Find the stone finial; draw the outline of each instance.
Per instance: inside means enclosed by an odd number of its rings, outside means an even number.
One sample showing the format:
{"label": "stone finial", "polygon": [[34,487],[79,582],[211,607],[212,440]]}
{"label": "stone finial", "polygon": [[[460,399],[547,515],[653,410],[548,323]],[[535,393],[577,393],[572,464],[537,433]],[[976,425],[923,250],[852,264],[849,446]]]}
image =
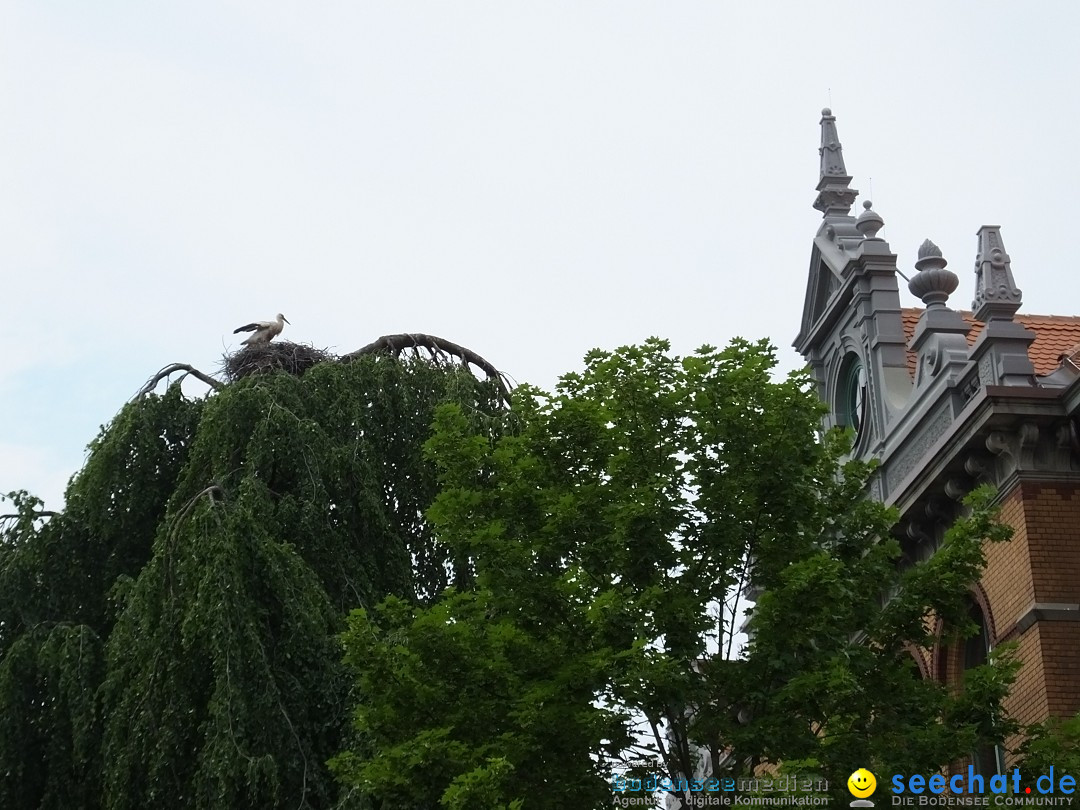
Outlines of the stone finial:
{"label": "stone finial", "polygon": [[874,239],[879,230],[884,226],[884,219],[872,209],[872,202],[866,199],[863,203],[864,212],[860,215],[856,222],[856,227],[865,239]]}
{"label": "stone finial", "polygon": [[927,238],[919,248],[917,260],[915,266],[918,272],[909,282],[909,290],[923,301],[928,309],[944,307],[949,295],[956,290],[959,280],[956,274],[946,269],[947,261],[943,258],[941,249]]}
{"label": "stone finial", "polygon": [[850,188],[851,177],[847,173],[833,115],[829,108],[824,108],[821,117],[820,177],[817,187],[818,194],[813,207],[826,215],[847,215],[859,192]]}
{"label": "stone finial", "polygon": [[978,252],[975,263],[976,281],[976,291],[972,306],[975,318],[981,321],[996,320],[1010,321],[1022,303],[1022,291],[1016,286],[1011,269],[1010,258],[1004,249],[999,226],[982,226],[978,232]]}
{"label": "stone finial", "polygon": [[934,243],[930,239],[926,239],[920,246],[918,252],[918,258],[916,262],[916,268],[920,271],[923,267],[942,266],[948,265],[944,259],[941,249]]}

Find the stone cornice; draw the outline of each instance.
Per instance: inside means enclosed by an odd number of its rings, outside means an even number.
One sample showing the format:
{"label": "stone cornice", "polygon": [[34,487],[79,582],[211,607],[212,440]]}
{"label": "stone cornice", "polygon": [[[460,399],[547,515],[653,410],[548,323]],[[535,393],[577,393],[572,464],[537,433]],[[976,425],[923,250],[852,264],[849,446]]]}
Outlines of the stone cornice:
{"label": "stone cornice", "polygon": [[[960,479],[970,479],[971,487],[985,479],[1000,487],[1011,474],[1033,472],[1018,454],[1035,451],[1027,445],[1033,442],[1063,443],[1068,437],[1057,435],[1065,424],[1067,414],[1061,390],[991,386],[979,390],[950,424],[941,431],[933,441],[923,446],[909,473],[888,490],[886,503],[899,509],[902,515],[911,512],[917,503],[948,489],[950,498],[962,497]],[[889,465],[901,456],[909,442],[903,442],[884,460],[879,474],[889,475]],[[1017,436],[1012,439],[1013,448],[1001,438],[1022,429],[1023,424],[1034,428],[1034,436]],[[1043,470],[1043,474],[1060,476],[1071,471],[1059,467]],[[1001,454],[1017,455],[1015,463],[997,464]],[[1039,426],[1054,427],[1049,433],[1039,430]],[[924,419],[921,428],[934,423]]]}

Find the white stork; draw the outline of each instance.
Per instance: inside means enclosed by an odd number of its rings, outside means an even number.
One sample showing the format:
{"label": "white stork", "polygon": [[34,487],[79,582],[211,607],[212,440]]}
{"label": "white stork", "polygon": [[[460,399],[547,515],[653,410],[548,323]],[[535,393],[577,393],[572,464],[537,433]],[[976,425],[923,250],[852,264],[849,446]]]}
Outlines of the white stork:
{"label": "white stork", "polygon": [[256,345],[268,343],[282,331],[285,323],[290,323],[283,314],[279,313],[274,321],[254,322],[240,327],[234,330],[234,334],[242,332],[254,332],[248,338],[242,341],[242,345]]}

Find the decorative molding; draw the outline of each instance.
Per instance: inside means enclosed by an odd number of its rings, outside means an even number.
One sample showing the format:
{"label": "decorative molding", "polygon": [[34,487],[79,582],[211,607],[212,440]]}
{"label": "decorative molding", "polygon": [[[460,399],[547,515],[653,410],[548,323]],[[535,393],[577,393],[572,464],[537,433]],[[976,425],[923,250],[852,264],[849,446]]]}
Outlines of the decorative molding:
{"label": "decorative molding", "polygon": [[984,443],[987,449],[996,456],[1000,456],[1005,455],[1009,456],[1013,455],[1012,443],[1009,436],[1004,431],[994,431],[986,436]]}
{"label": "decorative molding", "polygon": [[885,496],[884,487],[884,482],[880,474],[874,474],[870,482],[871,495],[874,500],[879,501],[883,501]]}
{"label": "decorative molding", "polygon": [[970,492],[972,488],[964,478],[961,477],[949,478],[945,483],[943,488],[946,496],[954,501],[959,502]]}
{"label": "decorative molding", "polygon": [[938,409],[937,413],[926,419],[920,431],[894,460],[889,463],[887,477],[890,491],[894,490],[925,457],[934,444],[943,436],[952,422],[952,416],[947,406]]}
{"label": "decorative molding", "polygon": [[999,430],[989,433],[984,440],[985,446],[996,457],[989,466],[993,474],[986,479],[1001,489],[1007,481],[1021,474],[1027,476],[1044,474],[1056,477],[1076,473],[1078,466],[1073,456],[1069,435],[1068,423],[1050,422],[1041,429],[1037,423],[1027,420],[1011,431]]}
{"label": "decorative molding", "polygon": [[991,481],[993,476],[993,460],[984,453],[976,451],[968,454],[963,463],[964,471],[979,483],[987,483]]}
{"label": "decorative molding", "polygon": [[1080,621],[1080,604],[1070,603],[1035,603],[1018,618],[1015,627],[1015,632],[1019,634],[1024,632],[1038,622],[1043,621]]}
{"label": "decorative molding", "polygon": [[924,512],[927,518],[937,523],[942,523],[951,520],[954,514],[953,509],[945,503],[939,500],[931,499],[926,504],[924,508]]}
{"label": "decorative molding", "polygon": [[1055,433],[1055,444],[1058,449],[1067,450],[1072,446],[1072,438],[1074,434],[1075,424],[1072,419],[1067,422],[1059,425]]}
{"label": "decorative molding", "polygon": [[1020,469],[1035,469],[1035,457],[1038,447],[1040,432],[1037,424],[1030,422],[1024,422],[1017,432],[1020,455]]}

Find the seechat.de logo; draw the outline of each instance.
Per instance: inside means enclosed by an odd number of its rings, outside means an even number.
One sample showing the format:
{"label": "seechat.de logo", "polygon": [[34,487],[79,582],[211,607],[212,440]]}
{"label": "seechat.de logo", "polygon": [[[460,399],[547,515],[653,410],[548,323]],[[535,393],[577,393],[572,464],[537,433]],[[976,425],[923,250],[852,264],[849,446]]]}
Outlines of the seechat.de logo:
{"label": "seechat.de logo", "polygon": [[891,778],[892,807],[916,806],[959,805],[984,806],[1043,806],[1072,805],[1077,779],[1070,774],[1055,773],[1055,767],[1049,766],[1049,773],[1034,777],[1034,792],[1031,777],[1025,780],[1019,769],[1014,768],[1011,772],[986,777],[976,773],[973,766],[969,765],[966,776],[963,772],[951,774],[916,775],[906,776],[898,773]]}

